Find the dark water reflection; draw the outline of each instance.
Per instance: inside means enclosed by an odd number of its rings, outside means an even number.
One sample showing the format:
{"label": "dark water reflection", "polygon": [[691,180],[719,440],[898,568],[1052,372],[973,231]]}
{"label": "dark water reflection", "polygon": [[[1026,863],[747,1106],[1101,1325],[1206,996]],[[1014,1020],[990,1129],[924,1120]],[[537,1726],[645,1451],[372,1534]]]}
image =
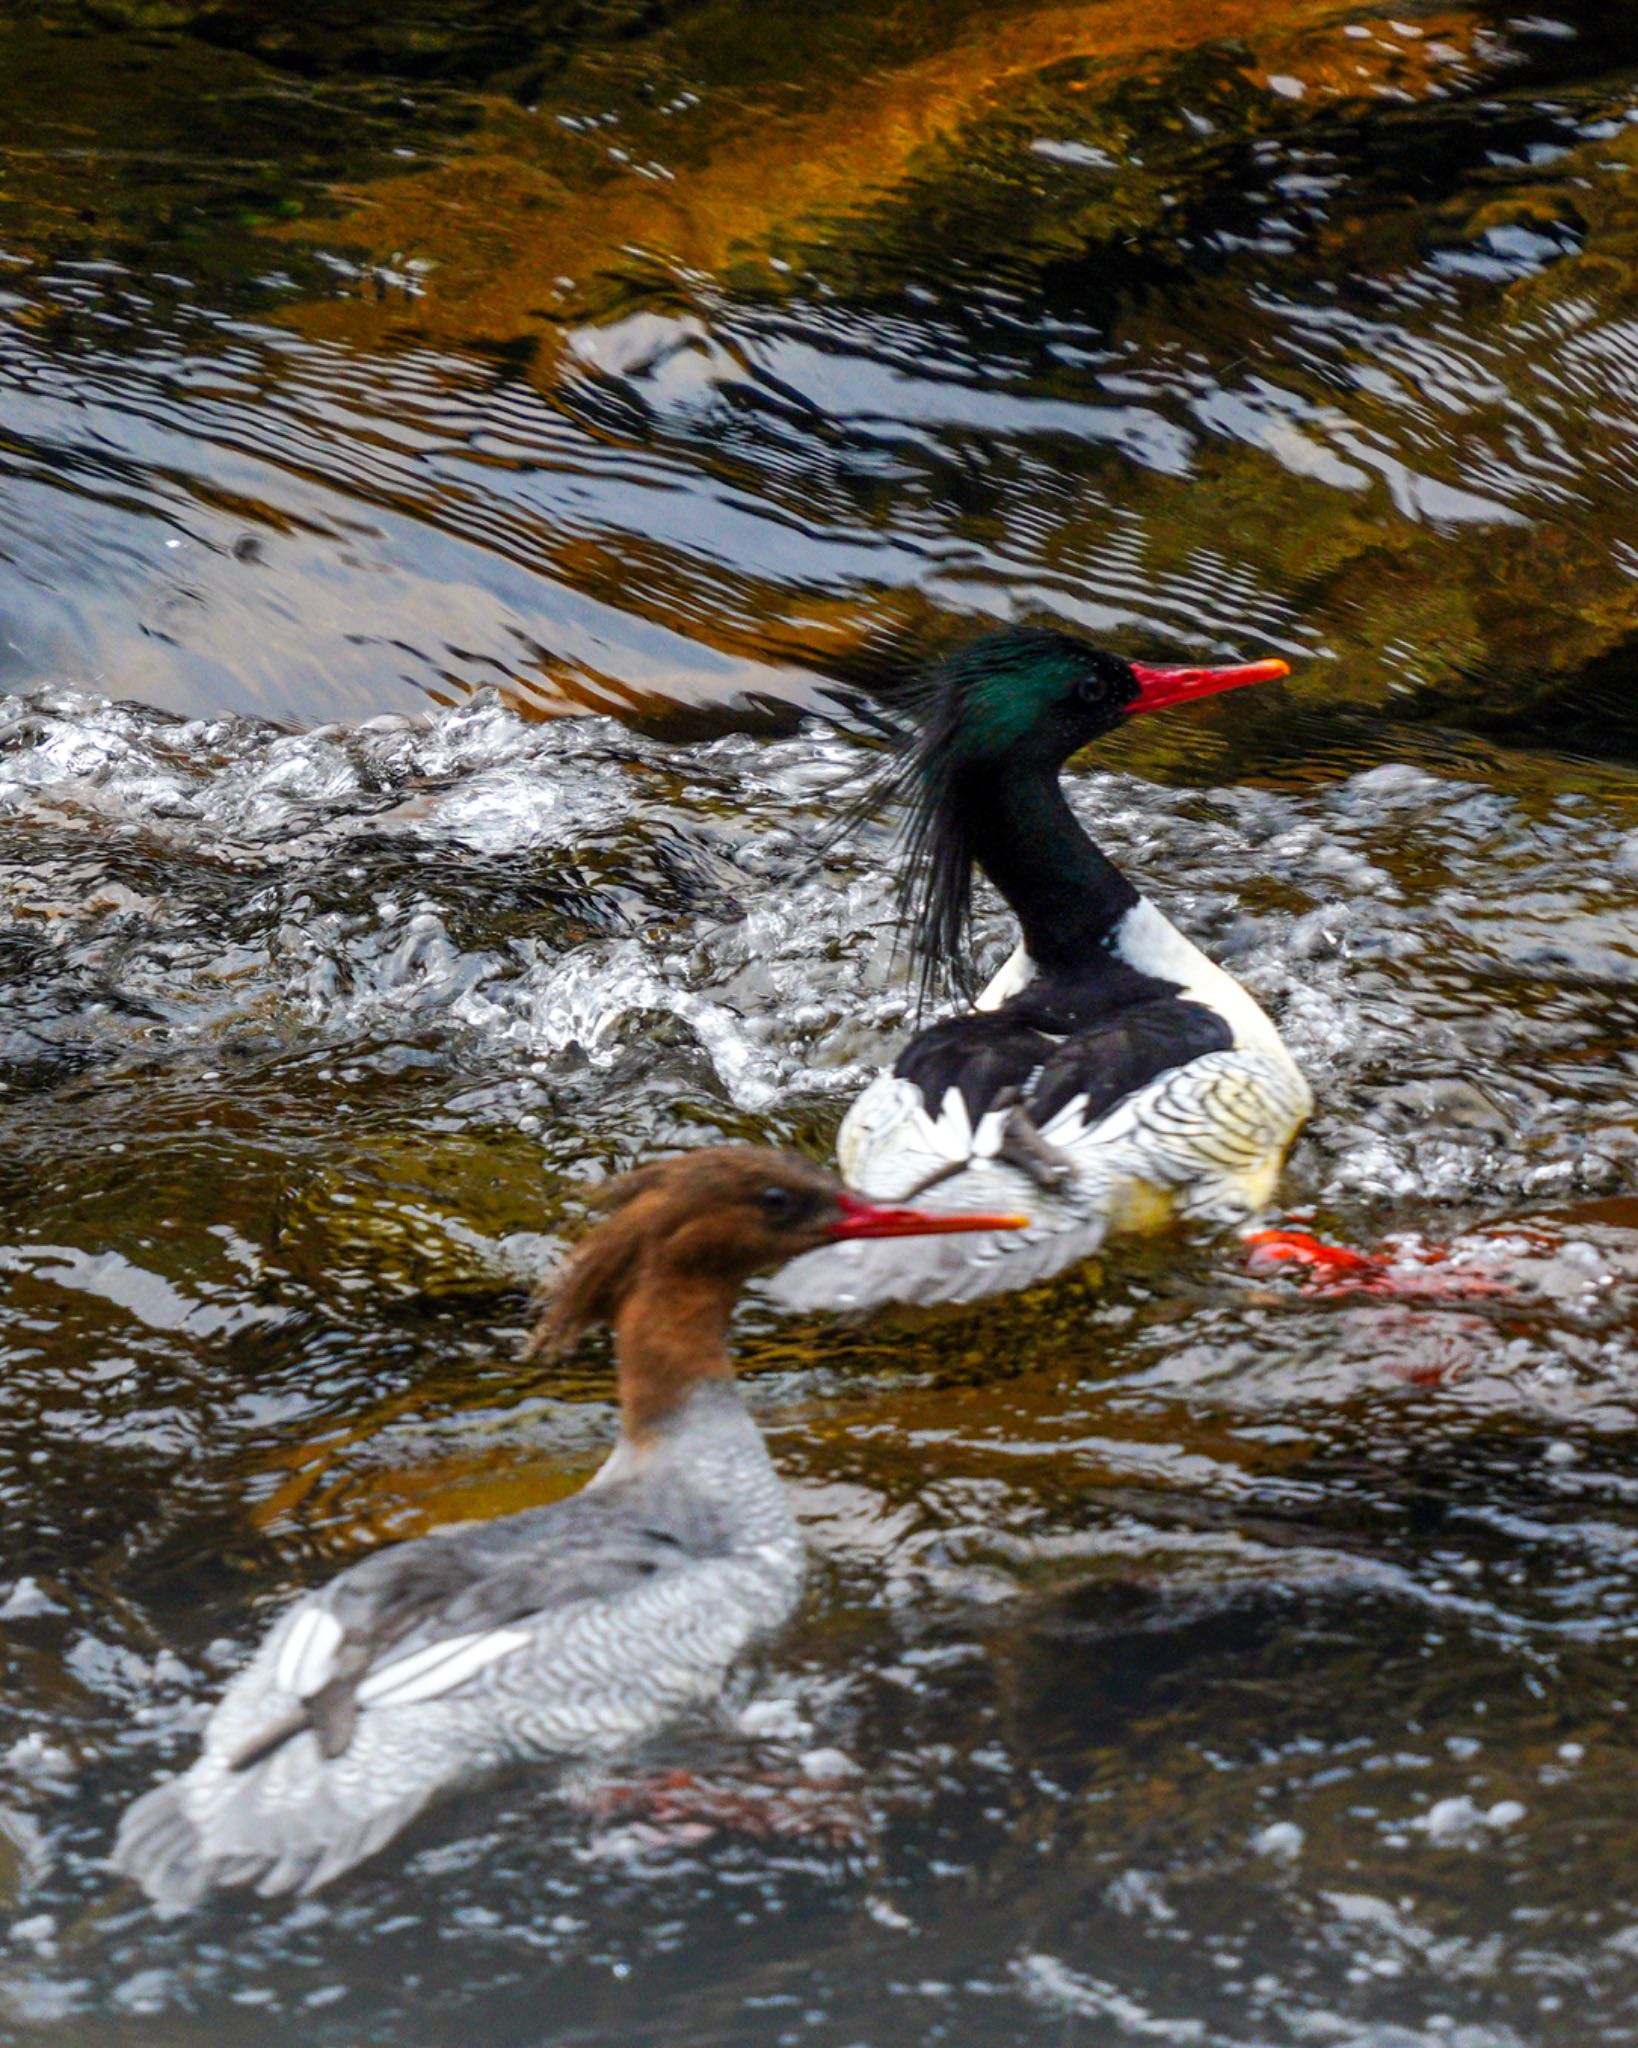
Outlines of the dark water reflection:
{"label": "dark water reflection", "polygon": [[499,15],[443,8],[372,22],[345,8],[297,33],[265,8],[131,5],[6,19],[4,253],[5,673],[130,691],[172,707],[354,717],[501,684],[523,701],[804,697],[821,674],[869,678],[974,614],[1052,615],[1143,643],[1265,647],[1304,657],[1297,687],[1325,703],[1419,697],[1491,720],[1567,705],[1585,730],[1631,736],[1626,694],[1609,675],[1631,632],[1630,171],[1634,49],[1618,17],[1499,19],[1482,10],[1333,19],[1299,6],[1170,14],[927,5],[885,22],[846,7],[813,24],[774,8]]}
{"label": "dark water reflection", "polygon": [[[1635,33],[1621,10],[1040,7],[322,7],[104,0],[0,13],[0,1101],[0,1904],[0,2035],[81,2044],[1026,2043],[1528,2048],[1634,2040],[1633,1712],[1638,814],[1630,682]],[[161,1924],[100,1867],[120,1804],[185,1751],[202,1705],[278,1603],[374,1542],[551,1498],[583,1480],[609,1439],[606,1364],[595,1351],[542,1383],[514,1364],[525,1295],[595,1175],[643,1150],[728,1135],[827,1148],[844,1101],[905,1026],[883,834],[820,852],[857,747],[823,728],[677,747],[610,722],[517,719],[571,699],[700,716],[879,684],[979,614],[1062,618],[1136,646],[1286,652],[1292,689],[1108,751],[1076,796],[1118,858],[1276,1009],[1323,1102],[1293,1162],[1290,1200],[1351,1238],[1452,1239],[1507,1291],[1454,1303],[1315,1300],[1214,1244],[1168,1245],[1024,1301],[837,1330],[747,1312],[741,1351],[819,1560],[802,1617],[716,1722],[663,1744],[747,1814],[703,1831],[524,1778],[458,1804],[318,1905],[227,1904]]]}

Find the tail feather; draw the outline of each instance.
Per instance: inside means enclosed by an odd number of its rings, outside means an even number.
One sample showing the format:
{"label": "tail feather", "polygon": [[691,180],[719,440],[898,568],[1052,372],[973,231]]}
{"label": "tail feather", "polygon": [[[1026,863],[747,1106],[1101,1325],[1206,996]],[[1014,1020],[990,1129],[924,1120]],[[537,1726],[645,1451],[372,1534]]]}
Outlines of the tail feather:
{"label": "tail feather", "polygon": [[350,1757],[339,1764],[324,1759],[315,1740],[306,1734],[245,1771],[231,1771],[209,1753],[185,1773],[143,1796],[126,1812],[111,1856],[115,1867],[138,1882],[156,1903],[174,1907],[195,1906],[212,1888],[252,1885],[263,1895],[313,1891],[374,1853],[413,1820],[445,1782],[443,1774],[418,1774],[399,1759]]}
{"label": "tail feather", "polygon": [[362,1825],[348,1838],[334,1842],[311,1864],[297,1888],[305,1894],[315,1892],[348,1869],[372,1855],[405,1827],[426,1802],[424,1798],[415,1801],[407,1812],[399,1808],[388,1809]]}
{"label": "tail feather", "polygon": [[114,1867],[140,1884],[157,1904],[179,1907],[197,1904],[209,1889],[212,1881],[203,1862],[200,1833],[184,1809],[180,1780],[173,1780],[152,1790],[134,1803],[122,1820],[111,1857]]}

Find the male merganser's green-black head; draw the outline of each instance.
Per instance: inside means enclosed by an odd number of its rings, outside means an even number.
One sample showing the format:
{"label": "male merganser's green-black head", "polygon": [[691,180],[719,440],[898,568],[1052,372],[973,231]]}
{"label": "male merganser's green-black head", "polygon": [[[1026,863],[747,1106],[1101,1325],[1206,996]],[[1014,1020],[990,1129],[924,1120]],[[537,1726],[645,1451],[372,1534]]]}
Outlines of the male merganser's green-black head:
{"label": "male merganser's green-black head", "polygon": [[921,964],[924,996],[943,971],[965,983],[962,944],[969,916],[973,865],[982,866],[1020,918],[1031,954],[1039,960],[1083,945],[1136,900],[1133,890],[1088,840],[1058,788],[1057,772],[1068,758],[1133,716],[1290,673],[1280,658],[1226,667],[1156,667],[1130,662],[1063,631],[1020,626],[986,634],[927,672],[904,699],[915,721],[873,799],[896,793],[908,801],[907,862],[900,899]]}
{"label": "male merganser's green-black head", "polygon": [[1064,633],[1022,627],[986,635],[933,669],[914,693],[921,726],[919,754],[925,767],[939,757],[954,763],[1038,759],[1055,765],[1120,724],[1139,700],[1140,686],[1129,663]]}
{"label": "male merganser's green-black head", "polygon": [[926,673],[909,696],[921,727],[914,750],[920,775],[953,764],[1046,762],[1055,767],[1132,716],[1289,673],[1289,665],[1279,658],[1226,667],[1156,667],[1130,662],[1064,631],[1017,626],[986,634]]}

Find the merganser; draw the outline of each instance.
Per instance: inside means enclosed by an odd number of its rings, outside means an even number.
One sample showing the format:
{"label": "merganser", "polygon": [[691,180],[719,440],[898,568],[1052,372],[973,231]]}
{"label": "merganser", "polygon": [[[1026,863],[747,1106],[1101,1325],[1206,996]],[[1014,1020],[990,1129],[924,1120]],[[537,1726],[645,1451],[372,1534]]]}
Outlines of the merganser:
{"label": "merganser", "polygon": [[163,1905],[191,1905],[217,1885],[254,1884],[262,1894],[315,1890],[387,1843],[437,1795],[510,1760],[606,1754],[650,1734],[689,1705],[714,1698],[739,1651],[792,1612],[803,1575],[803,1544],[783,1487],[736,1389],[726,1342],[731,1309],[749,1276],[828,1241],[1013,1227],[1024,1217],[933,1214],[861,1200],[826,1171],[787,1154],[746,1147],[716,1147],[646,1165],[609,1186],[608,1215],[563,1266],[528,1356],[557,1357],[593,1324],[615,1329],[622,1431],[614,1452],[579,1495],[546,1507],[400,1544],[362,1561],[288,1609],[212,1712],[193,1766],[135,1801],[120,1826],[112,1861]]}
{"label": "merganser", "polygon": [[1124,660],[1059,630],[1015,627],[987,634],[929,673],[909,701],[916,721],[865,810],[890,793],[908,797],[909,819],[901,905],[921,967],[923,1002],[943,969],[960,978],[975,864],[999,890],[1021,926],[1021,942],[969,1011],[924,1028],[852,1105],[838,1133],[837,1156],[847,1180],[878,1200],[910,1200],[936,1187],[940,1205],[973,1210],[1029,1206],[1035,1219],[1028,1232],[942,1256],[939,1247],[825,1247],[783,1270],[771,1290],[788,1307],[967,1300],[1048,1277],[1096,1252],[1111,1232],[1158,1228],[1170,1216],[1241,1222],[1270,1201],[1286,1149],[1313,1106],[1309,1088],[1266,1013],[1240,985],[1181,934],[1099,849],[1074,815],[1058,779],[1066,759],[1131,717],[1289,673],[1279,658],[1226,667],[1153,667]]}

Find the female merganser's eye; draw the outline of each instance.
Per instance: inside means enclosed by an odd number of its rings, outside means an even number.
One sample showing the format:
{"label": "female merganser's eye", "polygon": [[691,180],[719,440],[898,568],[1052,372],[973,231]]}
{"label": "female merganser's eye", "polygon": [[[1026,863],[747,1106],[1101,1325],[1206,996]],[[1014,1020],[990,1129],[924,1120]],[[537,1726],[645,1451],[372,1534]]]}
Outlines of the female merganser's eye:
{"label": "female merganser's eye", "polygon": [[774,1185],[764,1189],[758,1198],[758,1205],[765,1217],[774,1224],[784,1224],[792,1220],[797,1206],[796,1199],[792,1191],[784,1187]]}

